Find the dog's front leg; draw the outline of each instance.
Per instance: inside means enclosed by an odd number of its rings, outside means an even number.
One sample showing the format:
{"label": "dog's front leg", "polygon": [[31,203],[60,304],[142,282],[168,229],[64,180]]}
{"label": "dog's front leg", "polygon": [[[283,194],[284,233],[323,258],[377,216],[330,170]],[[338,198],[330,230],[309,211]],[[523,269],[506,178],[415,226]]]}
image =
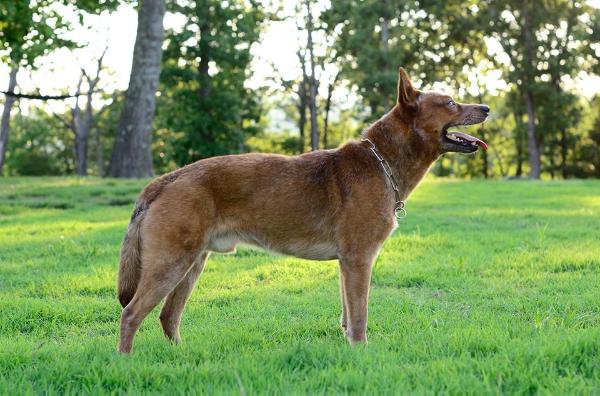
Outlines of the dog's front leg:
{"label": "dog's front leg", "polygon": [[339,275],[340,287],[340,297],[341,307],[342,311],[340,320],[341,328],[345,335],[348,327],[347,305],[345,292],[344,289],[344,273],[342,268],[341,259],[340,261],[340,271]]}
{"label": "dog's front leg", "polygon": [[[372,264],[372,259],[367,259],[363,257],[349,257],[340,259],[340,268],[342,300],[344,303],[346,314],[346,337],[352,345],[359,343],[367,343],[367,336],[368,300],[371,274]],[[342,321],[344,314],[344,309],[342,315]]]}

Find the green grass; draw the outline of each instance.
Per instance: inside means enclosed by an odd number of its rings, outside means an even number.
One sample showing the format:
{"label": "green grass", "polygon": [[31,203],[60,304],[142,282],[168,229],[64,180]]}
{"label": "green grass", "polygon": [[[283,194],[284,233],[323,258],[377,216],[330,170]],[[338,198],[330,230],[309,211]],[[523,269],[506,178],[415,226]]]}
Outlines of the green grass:
{"label": "green grass", "polygon": [[340,332],[337,266],[335,262],[310,262],[242,247],[235,255],[212,255],[183,316],[181,346],[167,343],[159,327],[157,309],[147,318],[137,336],[133,356],[125,357],[115,354],[120,307],[114,292],[119,246],[135,198],[145,182],[66,178],[0,178],[0,394],[127,393],[212,393],[245,394],[418,393],[485,394],[510,393],[600,393],[600,182],[490,182],[426,181],[407,202],[408,215],[384,247],[375,265],[370,303],[369,346],[351,349]]}

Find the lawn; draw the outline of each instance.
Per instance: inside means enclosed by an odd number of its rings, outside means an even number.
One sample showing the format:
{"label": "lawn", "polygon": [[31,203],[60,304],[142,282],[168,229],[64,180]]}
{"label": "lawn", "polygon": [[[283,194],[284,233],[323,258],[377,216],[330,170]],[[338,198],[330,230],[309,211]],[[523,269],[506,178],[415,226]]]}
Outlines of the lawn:
{"label": "lawn", "polygon": [[510,393],[600,393],[600,182],[456,181],[426,180],[407,202],[408,216],[385,244],[374,268],[370,306],[368,347],[349,348],[339,328],[337,263],[307,261],[242,247],[235,255],[212,255],[185,311],[181,329],[183,344],[175,346],[163,339],[156,309],[147,319],[136,337],[133,356],[125,357],[116,354],[118,321],[121,309],[115,294],[119,247],[136,195],[146,182],[67,178],[0,178],[0,394],[163,393],[249,394],[414,393],[487,394]]}

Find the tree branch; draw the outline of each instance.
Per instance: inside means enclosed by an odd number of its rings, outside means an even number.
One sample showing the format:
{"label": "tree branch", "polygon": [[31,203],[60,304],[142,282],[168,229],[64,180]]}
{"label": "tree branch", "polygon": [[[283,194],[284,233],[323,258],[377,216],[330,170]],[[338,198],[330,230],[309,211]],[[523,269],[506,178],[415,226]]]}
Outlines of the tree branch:
{"label": "tree branch", "polygon": [[0,94],[1,93],[7,96],[24,99],[41,100],[47,101],[48,100],[61,100],[87,95],[91,93],[101,92],[99,91],[92,91],[81,93],[62,95],[49,95],[29,94],[17,93],[9,91],[0,90]]}
{"label": "tree branch", "polygon": [[70,130],[74,132],[74,128],[72,124],[73,123],[71,123],[60,115],[56,113],[53,113],[54,116],[66,127]]}

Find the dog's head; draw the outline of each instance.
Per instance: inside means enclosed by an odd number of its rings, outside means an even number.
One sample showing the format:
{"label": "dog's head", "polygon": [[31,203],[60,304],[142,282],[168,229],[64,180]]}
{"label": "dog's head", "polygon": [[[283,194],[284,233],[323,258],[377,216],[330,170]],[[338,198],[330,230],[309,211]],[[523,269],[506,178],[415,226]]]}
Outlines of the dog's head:
{"label": "dog's head", "polygon": [[429,146],[440,154],[448,152],[473,153],[480,147],[487,150],[487,144],[480,139],[462,132],[449,132],[449,128],[455,126],[479,124],[485,121],[489,113],[489,109],[487,105],[457,103],[448,95],[430,91],[424,92],[415,89],[408,75],[404,69],[400,67],[399,76],[397,105],[404,119],[409,122],[410,126],[425,139]]}

